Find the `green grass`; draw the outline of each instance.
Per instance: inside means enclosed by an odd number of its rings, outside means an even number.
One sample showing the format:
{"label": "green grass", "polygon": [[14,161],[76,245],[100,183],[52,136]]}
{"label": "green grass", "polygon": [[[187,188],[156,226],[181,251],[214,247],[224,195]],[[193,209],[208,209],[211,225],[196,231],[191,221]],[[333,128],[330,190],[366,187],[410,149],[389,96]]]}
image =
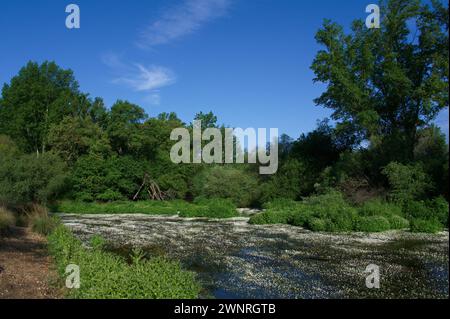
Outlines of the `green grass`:
{"label": "green grass", "polygon": [[103,240],[95,236],[92,242],[92,249],[85,248],[79,240],[75,238],[71,232],[60,224],[48,237],[48,248],[56,263],[57,269],[63,282],[66,277],[65,270],[68,265],[73,264],[80,266],[80,288],[68,290],[68,298],[91,299],[190,299],[197,298],[201,289],[195,277],[194,273],[183,270],[179,263],[161,258],[143,259],[141,252],[136,252],[132,257],[132,263],[128,264],[123,258],[103,250]]}
{"label": "green grass", "polygon": [[53,212],[62,213],[85,214],[138,214],[161,215],[174,215],[178,214],[182,217],[198,217],[221,218],[228,218],[238,216],[235,205],[231,201],[219,199],[209,199],[193,203],[180,200],[168,201],[124,201],[105,203],[91,202],[93,203],[69,201],[64,201],[51,205],[50,208]]}

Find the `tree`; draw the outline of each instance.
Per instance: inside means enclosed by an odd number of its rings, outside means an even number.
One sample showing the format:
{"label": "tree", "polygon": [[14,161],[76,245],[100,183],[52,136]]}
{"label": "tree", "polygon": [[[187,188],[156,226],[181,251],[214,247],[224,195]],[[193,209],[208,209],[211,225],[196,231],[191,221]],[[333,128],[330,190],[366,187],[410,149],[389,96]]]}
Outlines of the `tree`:
{"label": "tree", "polygon": [[21,69],[18,75],[13,78],[10,84],[5,84],[2,90],[2,98],[0,102],[0,134],[10,135],[17,143],[21,149],[27,152],[45,152],[47,145],[47,134],[52,123],[58,123],[65,115],[74,114],[74,108],[78,106],[80,96],[77,82],[74,77],[72,71],[62,69],[53,62],[45,62],[40,65],[30,61],[26,66]]}
{"label": "tree", "polygon": [[438,0],[432,0],[432,7],[417,0],[391,0],[382,3],[381,10],[384,14],[380,29],[367,29],[362,21],[354,21],[351,34],[345,34],[342,27],[329,21],[325,21],[323,28],[318,31],[316,37],[317,42],[325,47],[317,55],[312,65],[316,82],[325,82],[328,86],[324,93],[315,100],[316,104],[321,105],[334,110],[333,119],[340,121],[340,124],[350,127],[374,144],[383,142],[386,137],[397,136],[396,142],[402,145],[401,149],[405,149],[409,159],[413,158],[414,147],[417,140],[417,129],[431,122],[443,108],[448,107],[448,61],[449,57],[448,42],[448,10]]}
{"label": "tree", "polygon": [[134,104],[132,104],[126,101],[118,100],[112,107],[108,117],[107,131],[113,150],[120,154],[137,154],[139,152],[146,142],[146,137],[142,132],[142,122],[147,119],[147,115],[142,108]]}
{"label": "tree", "polygon": [[52,126],[49,133],[48,142],[51,148],[64,159],[65,162],[71,165],[76,162],[79,157],[90,153],[94,153],[106,155],[110,153],[111,149],[108,138],[101,128],[88,117],[84,118],[74,117],[65,117],[59,124]]}

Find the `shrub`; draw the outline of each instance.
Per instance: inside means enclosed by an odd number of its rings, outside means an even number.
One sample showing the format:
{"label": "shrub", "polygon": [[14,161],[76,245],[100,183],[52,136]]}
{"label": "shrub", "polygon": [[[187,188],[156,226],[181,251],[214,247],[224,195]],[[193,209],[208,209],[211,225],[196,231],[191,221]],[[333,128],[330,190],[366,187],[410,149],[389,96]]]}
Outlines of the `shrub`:
{"label": "shrub", "polygon": [[252,224],[262,224],[260,225],[269,224],[289,224],[291,220],[292,216],[292,212],[290,211],[276,210],[278,211],[272,210],[271,210],[252,216],[249,221]]}
{"label": "shrub", "polygon": [[402,215],[402,211],[401,207],[393,203],[390,203],[377,199],[366,202],[360,207],[359,212],[361,216],[385,216],[385,217],[393,215],[398,215],[398,216]]}
{"label": "shrub", "polygon": [[431,184],[430,177],[424,172],[423,168],[420,164],[412,165],[405,165],[394,162],[392,162],[384,168],[382,172],[387,178],[391,187],[391,191],[390,195],[392,200],[402,204],[423,198],[426,193],[431,189]]}
{"label": "shrub", "polygon": [[55,228],[58,224],[60,220],[56,217],[44,216],[46,217],[41,217],[33,218],[31,221],[31,226],[33,231],[42,235],[49,235]]}
{"label": "shrub", "polygon": [[299,202],[297,202],[291,199],[279,198],[274,200],[263,204],[263,208],[268,209],[284,209],[293,208],[297,207],[297,206]]}
{"label": "shrub", "polygon": [[228,218],[235,217],[238,215],[236,207],[232,201],[225,199],[216,198],[214,199],[199,199],[196,201],[197,207],[191,205],[190,209],[181,209],[179,215],[181,217],[198,217],[221,218]]}
{"label": "shrub", "polygon": [[66,181],[66,166],[56,155],[49,153],[45,153],[38,156],[34,154],[17,156],[16,157],[8,156],[5,157],[0,154],[0,201],[11,205],[34,202],[46,203],[49,200],[55,199],[65,191]]}
{"label": "shrub", "polygon": [[427,203],[430,210],[430,215],[434,218],[438,220],[441,224],[448,227],[449,215],[449,204],[443,197],[439,197],[432,200]]}
{"label": "shrub", "polygon": [[357,211],[346,202],[341,193],[333,191],[322,195],[312,196],[304,201],[306,206],[304,209],[310,211],[310,218],[316,218],[323,219],[326,223],[326,231],[331,232],[337,232],[350,231],[354,229],[355,222],[357,218]]}
{"label": "shrub", "polygon": [[367,232],[382,232],[390,229],[391,227],[390,223],[389,223],[388,219],[382,216],[363,216],[365,217],[360,217],[357,222],[357,229],[358,231]]}
{"label": "shrub", "polygon": [[263,213],[250,218],[250,222],[254,224],[272,224],[276,223],[291,224],[295,226],[301,226],[312,230],[333,232],[350,231],[354,228],[355,221],[357,217],[357,213],[355,209],[348,204],[340,193],[336,192],[330,192],[326,194],[313,196],[305,199],[303,202],[295,202],[288,200],[280,200],[264,205],[269,208]]}
{"label": "shrub", "polygon": [[[140,258],[132,258],[133,262],[130,266],[123,258],[102,250],[102,244],[96,245],[94,249],[85,249],[80,241],[73,236],[68,229],[60,224],[48,238],[49,250],[55,260],[58,272],[63,279],[66,275],[64,270],[68,264],[76,264],[81,268],[81,285],[79,289],[73,289],[69,291],[69,297],[74,298],[99,299],[189,299],[198,297],[201,287],[197,282],[194,273],[183,270],[179,263],[162,258],[154,258],[147,260]],[[92,240],[98,243],[99,239]]]}
{"label": "shrub", "polygon": [[388,217],[387,218],[389,222],[391,230],[392,229],[405,229],[409,228],[410,224],[408,220],[400,216],[396,215],[392,215]]}
{"label": "shrub", "polygon": [[28,222],[34,232],[38,233],[42,235],[47,235],[51,233],[55,228],[58,224],[59,221],[57,217],[49,216],[47,208],[40,205],[35,204],[25,209],[28,221]]}
{"label": "shrub", "polygon": [[310,230],[320,232],[326,231],[327,229],[327,224],[325,220],[320,218],[314,218],[314,217],[307,221],[307,226]]}
{"label": "shrub", "polygon": [[0,236],[3,232],[4,233],[9,230],[10,227],[14,226],[15,222],[15,218],[13,213],[6,208],[1,206],[0,207]]}
{"label": "shrub", "polygon": [[425,219],[415,218],[417,219],[412,219],[410,223],[410,228],[412,232],[431,233],[436,233],[442,230],[442,224],[438,221],[434,219]]}
{"label": "shrub", "polygon": [[222,198],[232,200],[235,205],[239,207],[250,207],[255,200],[257,196],[258,182],[257,177],[249,173],[244,170],[231,167],[215,166],[204,170],[194,178],[193,185],[195,195],[210,198]]}

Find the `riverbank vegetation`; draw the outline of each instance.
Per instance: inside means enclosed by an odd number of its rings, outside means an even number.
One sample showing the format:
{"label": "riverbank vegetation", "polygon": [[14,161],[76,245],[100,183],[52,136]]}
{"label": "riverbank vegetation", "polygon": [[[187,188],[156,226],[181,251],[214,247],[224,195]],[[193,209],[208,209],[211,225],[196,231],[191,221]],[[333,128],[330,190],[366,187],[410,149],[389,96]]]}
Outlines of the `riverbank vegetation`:
{"label": "riverbank vegetation", "polygon": [[97,202],[86,202],[64,201],[59,202],[49,205],[52,211],[58,213],[81,214],[138,214],[161,215],[178,215],[181,217],[198,217],[225,218],[236,217],[238,214],[235,206],[232,201],[224,199],[206,199],[198,198],[193,202],[189,202],[181,200],[155,201],[124,201],[103,203]]}
{"label": "riverbank vegetation", "polygon": [[[413,231],[435,232],[448,226],[449,173],[448,145],[445,135],[433,122],[439,112],[448,107],[448,10],[436,1],[430,6],[413,1],[391,0],[383,8],[388,22],[379,29],[366,29],[362,21],[355,22],[347,35],[338,24],[327,21],[315,36],[321,47],[311,66],[316,76],[315,81],[327,84],[323,94],[315,100],[316,104],[333,110],[332,118],[320,120],[315,130],[295,138],[283,134],[279,140],[279,169],[275,175],[263,176],[258,174],[259,164],[173,164],[169,156],[172,145],[170,134],[173,129],[183,127],[192,130],[192,123],[184,123],[174,112],[150,116],[139,106],[120,99],[108,108],[99,97],[93,98],[81,91],[72,71],[59,67],[55,62],[29,62],[3,87],[0,102],[0,205],[17,210],[22,206],[40,202],[55,211],[75,213],[113,213],[178,214],[184,217],[236,217],[235,207],[266,207],[267,211],[250,219],[255,224],[289,223],[316,231],[379,231],[409,227]],[[198,112],[193,119],[202,121],[203,128],[225,128],[213,113]],[[411,21],[415,21],[418,36],[417,41],[410,42],[411,31],[409,27]]]}
{"label": "riverbank vegetation", "polygon": [[100,237],[93,237],[91,241],[91,248],[84,247],[65,226],[59,225],[52,232],[48,238],[49,251],[54,258],[60,277],[66,279],[66,266],[73,264],[78,265],[82,270],[80,274],[80,289],[72,289],[68,291],[68,298],[99,299],[193,299],[198,297],[201,288],[197,282],[194,273],[183,270],[178,262],[171,261],[160,257],[147,260],[141,251],[135,250],[133,255],[131,265],[118,255],[105,251],[105,241]]}
{"label": "riverbank vegetation", "polygon": [[439,198],[424,202],[410,202],[404,207],[392,202],[382,201],[378,199],[371,200],[359,205],[352,205],[338,192],[332,191],[322,195],[312,196],[300,202],[290,201],[276,201],[266,205],[266,211],[251,218],[249,223],[256,224],[289,224],[306,228],[313,231],[342,232],[358,231],[363,232],[378,232],[401,229],[410,229],[415,232],[427,232],[434,233],[442,230],[448,226],[448,204],[445,199]]}

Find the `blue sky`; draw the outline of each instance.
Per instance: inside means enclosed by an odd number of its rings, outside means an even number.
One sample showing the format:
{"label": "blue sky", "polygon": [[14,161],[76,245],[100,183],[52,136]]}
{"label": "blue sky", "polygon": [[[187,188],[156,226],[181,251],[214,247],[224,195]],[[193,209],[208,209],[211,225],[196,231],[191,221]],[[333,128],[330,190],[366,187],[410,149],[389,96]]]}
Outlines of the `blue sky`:
{"label": "blue sky", "polygon": [[[149,115],[154,116],[162,112],[175,111],[183,121],[190,122],[197,111],[213,111],[219,118],[219,122],[235,127],[275,128],[296,138],[302,133],[314,129],[317,120],[329,116],[331,111],[314,105],[313,99],[319,96],[324,87],[320,84],[314,84],[310,66],[319,47],[313,38],[325,18],[329,18],[347,27],[355,18],[366,18],[365,8],[369,0],[323,0],[311,1],[289,0],[131,0],[127,1],[105,0],[36,0],[1,1],[0,22],[1,38],[0,83],[8,82],[27,61],[53,60],[63,67],[72,69],[84,92],[104,98],[106,105],[110,106],[118,99],[126,99],[143,107]],[[65,27],[65,7],[71,3],[79,5],[81,12],[81,29],[71,31]],[[448,133],[448,109],[436,121]]]}

